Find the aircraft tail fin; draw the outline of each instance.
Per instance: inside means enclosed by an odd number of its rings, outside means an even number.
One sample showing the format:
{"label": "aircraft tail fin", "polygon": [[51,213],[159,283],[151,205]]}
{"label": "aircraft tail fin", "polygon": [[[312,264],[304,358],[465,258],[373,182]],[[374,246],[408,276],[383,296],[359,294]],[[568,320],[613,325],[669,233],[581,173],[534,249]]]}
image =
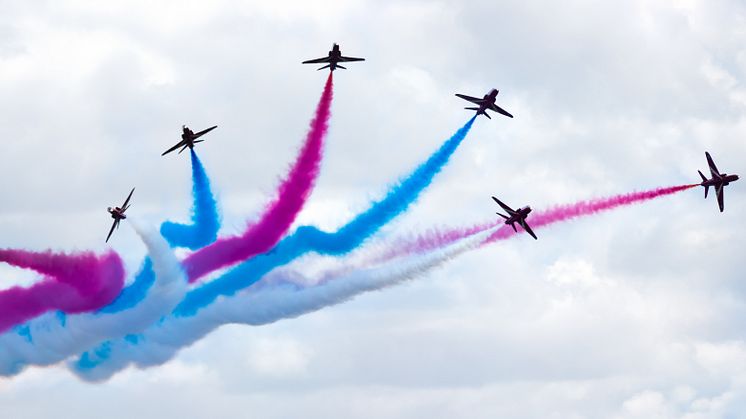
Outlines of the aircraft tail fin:
{"label": "aircraft tail fin", "polygon": [[338,65],[335,67],[342,69],[347,69],[346,67],[339,65]]}
{"label": "aircraft tail fin", "polygon": [[497,212],[496,213],[496,214],[507,220],[508,218],[509,220],[509,217],[501,213]]}
{"label": "aircraft tail fin", "polygon": [[513,228],[516,233],[517,233],[517,229],[515,225],[515,223],[512,223],[510,224],[512,228]]}
{"label": "aircraft tail fin", "polygon": [[329,64],[326,65],[321,67],[316,70],[318,71],[326,68],[330,68],[331,65]]}
{"label": "aircraft tail fin", "polygon": [[201,140],[195,140],[194,142],[195,144],[198,143],[206,141],[203,139]]}
{"label": "aircraft tail fin", "polygon": [[469,110],[473,110],[477,111],[480,109],[477,107],[466,107],[463,109]]}

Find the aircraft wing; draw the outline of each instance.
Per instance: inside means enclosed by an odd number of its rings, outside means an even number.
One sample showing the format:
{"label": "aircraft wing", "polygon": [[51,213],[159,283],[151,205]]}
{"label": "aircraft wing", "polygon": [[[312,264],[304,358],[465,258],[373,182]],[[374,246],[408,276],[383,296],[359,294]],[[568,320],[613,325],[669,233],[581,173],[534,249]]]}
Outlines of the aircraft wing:
{"label": "aircraft wing", "polygon": [[314,59],[303,61],[302,64],[311,64],[322,63],[326,63],[330,62],[330,58],[328,57],[324,57],[322,58]]}
{"label": "aircraft wing", "polygon": [[162,156],[164,156],[169,153],[175,150],[185,144],[185,141],[183,140],[181,141],[163,153],[162,152]]}
{"label": "aircraft wing", "polygon": [[340,62],[348,62],[361,61],[365,61],[365,59],[364,58],[360,58],[350,57],[340,56],[339,61]]}
{"label": "aircraft wing", "polygon": [[110,230],[108,234],[105,242],[109,243],[108,242],[108,240],[109,240],[118,224],[119,220],[115,220],[112,225]]}
{"label": "aircraft wing", "polygon": [[724,210],[724,187],[721,183],[716,189],[716,190],[717,199],[720,211],[721,212],[725,211]]}
{"label": "aircraft wing", "polygon": [[713,177],[717,176],[721,176],[709,153],[705,152],[706,156],[711,173]]}
{"label": "aircraft wing", "polygon": [[217,128],[217,126],[213,126],[211,127],[194,134],[193,138],[195,139]]}
{"label": "aircraft wing", "polygon": [[456,94],[456,96],[463,99],[476,104],[480,104],[481,105],[484,101],[485,100],[481,98],[477,98],[465,95],[460,94]]}
{"label": "aircraft wing", "polygon": [[490,109],[494,111],[504,115],[508,117],[513,118],[513,115],[512,115],[506,111],[495,104],[494,104],[492,105],[491,105]]}
{"label": "aircraft wing", "polygon": [[538,240],[537,236],[535,234],[528,224],[525,219],[523,220],[521,220],[520,223],[524,230],[536,240]]}
{"label": "aircraft wing", "polygon": [[514,215],[516,212],[511,208],[505,204],[495,197],[493,196],[492,198],[500,207],[511,215]]}
{"label": "aircraft wing", "polygon": [[134,186],[133,188],[124,202],[124,203],[121,208],[122,208],[124,212],[128,206],[128,204],[135,189]]}

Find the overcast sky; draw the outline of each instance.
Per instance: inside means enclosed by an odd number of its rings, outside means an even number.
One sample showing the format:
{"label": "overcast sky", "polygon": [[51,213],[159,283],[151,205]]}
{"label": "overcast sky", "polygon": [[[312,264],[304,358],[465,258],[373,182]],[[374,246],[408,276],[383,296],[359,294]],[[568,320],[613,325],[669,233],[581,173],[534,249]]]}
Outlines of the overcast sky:
{"label": "overcast sky", "polygon": [[[384,236],[417,232],[434,225],[467,225],[494,217],[493,193],[511,203],[538,208],[594,197],[698,181],[697,169],[705,170],[704,150],[711,151],[721,171],[746,174],[746,4],[738,0],[500,1],[189,1],[0,1],[0,197],[0,246],[101,251],[110,220],[104,210],[137,185],[132,211],[152,222],[187,219],[191,189],[188,158],[159,154],[178,140],[182,123],[197,129],[220,125],[198,149],[219,196],[227,234],[239,231],[259,212],[302,141],[326,75],[299,61],[322,56],[338,41],[344,54],[367,58],[336,73],[332,122],[320,179],[298,222],[330,228],[340,225],[426,157],[471,116],[454,92],[480,96],[493,87],[501,90],[497,102],[516,118],[479,119],[461,149],[414,208],[383,231]],[[163,367],[126,371],[103,384],[82,383],[62,367],[31,369],[12,379],[0,379],[0,418],[203,418],[207,417],[308,418],[737,418],[746,410],[745,182],[727,189],[725,214],[698,190],[537,231],[539,242],[523,236],[465,255],[417,281],[296,319],[261,327],[225,326]],[[134,271],[145,250],[131,229],[121,229],[111,244]],[[0,287],[28,283],[34,276],[0,265]]]}

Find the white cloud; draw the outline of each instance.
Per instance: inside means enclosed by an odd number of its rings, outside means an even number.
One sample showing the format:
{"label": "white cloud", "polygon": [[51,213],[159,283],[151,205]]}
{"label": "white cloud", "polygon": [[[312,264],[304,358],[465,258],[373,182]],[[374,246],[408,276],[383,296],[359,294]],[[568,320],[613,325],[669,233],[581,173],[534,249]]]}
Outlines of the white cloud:
{"label": "white cloud", "polygon": [[302,347],[299,343],[291,340],[269,339],[263,339],[254,343],[248,352],[248,364],[255,373],[271,377],[279,377],[296,376],[305,372],[309,362],[309,355]]}
{"label": "white cloud", "polygon": [[[478,121],[463,147],[411,212],[384,231],[388,235],[446,224],[466,225],[493,217],[492,193],[535,208],[608,194],[696,181],[709,149],[723,171],[745,173],[744,78],[746,74],[746,10],[740,1],[624,1],[596,3],[577,0],[559,3],[471,1],[239,2],[61,2],[5,4],[0,23],[0,115],[4,144],[0,159],[0,229],[5,247],[101,249],[108,221],[103,209],[134,185],[139,186],[133,210],[157,223],[164,215],[186,218],[189,203],[188,162],[159,156],[178,136],[180,124],[220,126],[199,151],[225,206],[226,232],[236,231],[258,212],[293,157],[320,91],[323,75],[299,61],[324,54],[333,41],[367,61],[335,73],[335,98],[331,129],[319,184],[299,222],[331,228],[341,224],[427,155],[469,117],[454,93],[482,94],[492,87],[500,89],[498,102],[517,117]],[[466,255],[418,282],[367,295],[342,306],[261,328],[225,327],[185,351],[167,367],[128,371],[105,384],[82,384],[62,369],[32,369],[11,380],[0,380],[0,417],[45,417],[65,411],[76,417],[206,417],[243,411],[262,417],[550,417],[677,417],[700,418],[738,417],[746,409],[743,264],[745,202],[740,181],[728,188],[724,214],[698,190],[539,231],[539,242],[521,237]],[[114,245],[134,267],[144,251],[132,233],[123,230]],[[1,268],[3,286],[31,281]],[[329,265],[329,260],[308,260],[310,272]]]}

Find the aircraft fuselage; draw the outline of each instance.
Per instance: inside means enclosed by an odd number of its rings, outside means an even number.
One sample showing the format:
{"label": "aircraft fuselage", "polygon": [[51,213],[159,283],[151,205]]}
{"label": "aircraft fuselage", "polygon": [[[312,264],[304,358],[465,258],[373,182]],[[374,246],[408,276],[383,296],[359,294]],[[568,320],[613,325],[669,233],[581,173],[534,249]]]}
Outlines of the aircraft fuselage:
{"label": "aircraft fuselage", "polygon": [[123,210],[119,207],[111,208],[110,206],[107,210],[111,215],[113,219],[118,220],[126,219],[126,217],[124,214]]}
{"label": "aircraft fuselage", "polygon": [[193,131],[189,128],[184,128],[181,137],[185,144],[186,145],[191,149],[193,149],[194,145],[194,141],[196,138]]}
{"label": "aircraft fuselage", "polygon": [[330,70],[333,71],[337,68],[337,65],[340,61],[342,55],[338,45],[336,43],[333,45],[333,49],[328,52]]}
{"label": "aircraft fuselage", "polygon": [[515,214],[511,214],[511,216],[505,220],[505,224],[511,225],[515,223],[526,219],[528,215],[533,211],[529,206],[526,207],[520,208],[515,211]]}
{"label": "aircraft fuselage", "polygon": [[486,110],[491,108],[491,106],[495,104],[496,98],[498,92],[496,89],[492,89],[489,93],[483,96],[484,103],[480,104],[478,109],[477,114],[482,114],[486,115]]}
{"label": "aircraft fuselage", "polygon": [[706,181],[701,182],[700,186],[710,186],[717,187],[721,185],[726,186],[733,182],[739,180],[739,176],[735,175],[721,174],[720,177],[716,176],[710,179],[704,180]]}
{"label": "aircraft fuselage", "polygon": [[341,56],[341,52],[338,45],[334,43],[333,48],[331,51],[329,51],[328,55],[330,58],[334,58],[339,59]]}

